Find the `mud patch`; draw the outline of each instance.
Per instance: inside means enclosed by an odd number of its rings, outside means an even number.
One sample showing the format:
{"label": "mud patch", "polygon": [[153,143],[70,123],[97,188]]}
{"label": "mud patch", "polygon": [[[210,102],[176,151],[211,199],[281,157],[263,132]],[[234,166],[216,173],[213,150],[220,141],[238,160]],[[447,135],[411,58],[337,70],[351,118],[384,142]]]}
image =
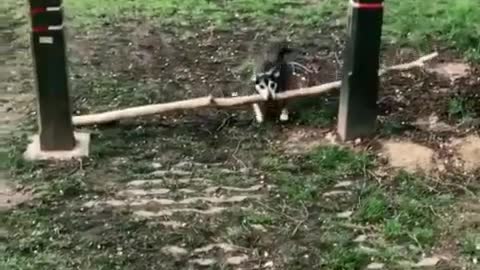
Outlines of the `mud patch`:
{"label": "mud patch", "polygon": [[463,161],[464,169],[468,171],[472,171],[480,168],[480,137],[472,135],[461,140],[457,146],[457,151],[459,158]]}
{"label": "mud patch", "polygon": [[325,145],[329,144],[329,140],[325,137],[329,130],[325,129],[311,128],[294,128],[286,132],[286,138],[283,144],[283,149],[289,154],[299,154],[306,153],[321,145]]}
{"label": "mud patch", "polygon": [[434,150],[424,146],[414,143],[406,141],[387,141],[382,144],[382,155],[388,159],[389,165],[395,168],[402,169],[408,172],[412,173],[422,171],[426,172],[430,171],[435,167],[434,158],[435,154]]}
{"label": "mud patch", "polygon": [[0,211],[8,210],[18,205],[31,199],[32,195],[31,191],[23,189],[22,187],[15,188],[8,185],[6,180],[0,179]]}
{"label": "mud patch", "polygon": [[445,78],[447,78],[453,81],[457,79],[466,77],[469,74],[470,68],[467,64],[456,62],[449,62],[445,63],[439,63],[435,65],[431,68],[428,71],[433,72]]}

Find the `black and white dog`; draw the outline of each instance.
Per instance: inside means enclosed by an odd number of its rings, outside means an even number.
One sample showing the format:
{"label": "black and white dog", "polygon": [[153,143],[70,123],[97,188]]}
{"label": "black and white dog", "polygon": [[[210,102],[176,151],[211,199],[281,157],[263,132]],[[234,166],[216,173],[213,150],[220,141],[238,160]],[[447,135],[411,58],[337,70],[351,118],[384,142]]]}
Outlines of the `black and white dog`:
{"label": "black and white dog", "polygon": [[[273,43],[262,52],[256,59],[256,67],[254,76],[255,84],[255,90],[264,100],[263,104],[257,103],[253,104],[253,108],[257,122],[262,124],[267,116],[270,117],[272,113],[277,115],[280,110],[279,120],[283,122],[289,120],[289,112],[287,106],[287,102],[283,101],[275,100],[276,94],[294,88],[296,78],[295,75],[295,67],[300,67],[305,70],[308,70],[303,66],[295,62],[289,62],[284,58],[295,51],[284,41],[280,41]],[[275,110],[273,113],[271,109]]]}

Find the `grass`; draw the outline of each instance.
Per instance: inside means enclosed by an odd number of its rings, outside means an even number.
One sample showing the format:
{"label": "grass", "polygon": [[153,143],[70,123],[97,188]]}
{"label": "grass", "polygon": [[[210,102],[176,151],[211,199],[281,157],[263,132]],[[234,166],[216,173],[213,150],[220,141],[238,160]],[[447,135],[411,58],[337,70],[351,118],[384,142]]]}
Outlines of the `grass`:
{"label": "grass", "polygon": [[468,256],[473,259],[477,259],[477,261],[480,257],[480,234],[477,233],[479,232],[467,232],[462,240],[461,247],[462,245],[462,253]]}
{"label": "grass", "polygon": [[478,37],[480,33],[479,19],[476,15],[480,10],[480,4],[474,0],[444,0],[432,2],[424,1],[406,0],[387,3],[385,31],[388,38],[395,43],[427,47],[431,41],[441,41],[446,42],[466,55],[475,58],[479,56],[480,48],[480,41]]}
{"label": "grass", "polygon": [[426,180],[406,173],[401,173],[395,177],[395,186],[394,193],[382,189],[376,188],[364,194],[360,204],[358,219],[371,224],[381,224],[385,238],[399,244],[403,243],[417,244],[422,247],[433,245],[441,227],[447,224],[442,224],[442,218],[437,214],[447,212],[449,205],[451,205],[453,197],[447,193],[438,193],[434,192],[425,184]]}
{"label": "grass", "polygon": [[263,25],[266,23],[279,22],[279,15],[286,16],[292,22],[298,20],[300,24],[317,24],[325,20],[325,15],[332,11],[335,2],[331,0],[329,5],[321,4],[303,5],[303,4],[285,0],[273,0],[262,2],[251,0],[229,1],[188,0],[179,2],[174,0],[118,1],[102,1],[101,4],[90,0],[86,1],[66,1],[67,8],[71,10],[72,17],[75,17],[74,22],[85,25],[91,25],[103,21],[114,21],[128,17],[145,17],[156,20],[161,17],[160,23],[180,25],[189,25],[198,23],[207,24],[214,24],[218,26],[222,26],[237,21],[252,21],[257,24]]}
{"label": "grass", "polygon": [[373,223],[380,221],[389,216],[389,203],[387,200],[386,195],[380,190],[375,188],[372,190],[366,192],[363,196],[364,199],[361,201],[359,209],[360,210],[358,214],[360,220],[364,222]]}
{"label": "grass", "polygon": [[[327,22],[337,21],[343,26],[346,21],[345,17],[347,1],[339,0],[332,0],[296,2],[284,0],[272,0],[260,2],[253,0],[225,1],[190,0],[186,1],[162,0],[129,1],[125,0],[115,1],[111,0],[98,2],[92,0],[78,1],[68,0],[65,5],[75,24],[93,26],[105,23],[133,18],[143,17],[163,23],[176,25],[211,24],[227,29],[233,24],[249,22],[254,25],[275,26],[281,23],[283,29],[287,28],[322,27]],[[432,41],[444,42],[460,51],[470,58],[476,58],[480,56],[480,19],[477,15],[480,11],[480,4],[475,0],[454,0],[424,1],[407,0],[386,2],[384,32],[386,41],[400,46],[407,45],[427,50]]]}
{"label": "grass", "polygon": [[331,126],[334,122],[337,116],[338,112],[338,102],[330,102],[319,99],[309,99],[307,100],[302,100],[295,102],[290,105],[292,107],[292,111],[296,112],[295,118],[298,124],[309,126],[317,126],[322,127]]}
{"label": "grass", "polygon": [[450,100],[448,106],[448,113],[450,118],[454,119],[458,119],[462,120],[474,118],[475,114],[474,109],[476,105],[473,101],[466,98],[459,97],[455,97],[451,99]]}
{"label": "grass", "polygon": [[364,155],[357,155],[350,152],[348,150],[336,147],[321,147],[300,160],[291,161],[280,159],[276,157],[263,159],[263,170],[274,172],[273,173],[280,186],[280,194],[288,199],[293,203],[312,203],[322,197],[321,190],[323,190],[340,179],[353,175],[357,175],[362,173],[364,169],[370,165],[370,160],[368,156]]}
{"label": "grass", "polygon": [[[179,232],[168,230],[155,223],[131,220],[128,212],[85,212],[79,207],[85,200],[94,196],[103,196],[109,192],[98,186],[92,189],[92,181],[97,178],[98,167],[87,164],[83,171],[73,171],[59,167],[53,170],[43,166],[36,166],[26,177],[44,184],[44,192],[33,208],[25,207],[3,215],[0,227],[16,228],[17,233],[6,238],[6,251],[0,257],[0,269],[85,269],[93,265],[99,269],[130,269],[134,267],[150,267],[163,265],[167,269],[175,269],[172,261],[155,258],[146,261],[144,257],[158,253],[158,243],[165,245],[181,242],[197,247],[208,243],[208,237],[215,235],[224,237],[233,243],[246,247],[271,248],[271,236],[275,237],[274,243],[289,243],[292,259],[287,261],[288,269],[302,269],[314,265],[332,269],[358,269],[367,265],[370,261],[352,240],[357,234],[347,227],[343,227],[344,221],[337,219],[336,214],[346,209],[356,209],[352,222],[357,226],[371,225],[373,232],[383,232],[384,243],[371,242],[377,253],[368,255],[381,262],[394,262],[399,259],[414,259],[418,254],[412,250],[401,255],[390,250],[392,246],[416,246],[420,250],[426,250],[439,242],[442,229],[441,219],[434,213],[447,213],[445,206],[452,199],[440,193],[433,192],[423,184],[425,180],[412,175],[401,174],[395,178],[393,186],[378,186],[364,173],[375,165],[371,156],[335,146],[323,146],[299,157],[294,157],[263,154],[260,170],[272,183],[278,186],[278,195],[267,201],[267,208],[262,204],[248,210],[230,211],[219,219],[212,219],[207,222],[193,221],[196,229],[192,231],[186,229]],[[342,179],[355,179],[354,196],[342,196],[331,202],[322,195]],[[240,174],[228,174],[212,169],[209,178],[223,184],[234,185],[245,181]],[[144,166],[143,159],[131,160],[130,171]],[[268,235],[259,236],[254,229],[259,225],[269,229]],[[464,249],[465,254],[472,254],[472,242],[465,242]],[[124,167],[121,174],[128,174],[128,169]],[[298,225],[303,220],[305,227]],[[124,256],[119,256],[120,249]]]}
{"label": "grass", "polygon": [[[382,186],[370,182],[364,172],[373,166],[371,157],[361,153],[354,153],[346,149],[337,147],[320,147],[301,159],[296,161],[271,158],[271,162],[264,161],[264,170],[271,172],[279,187],[279,195],[287,201],[286,205],[295,208],[303,207],[317,214],[322,208],[319,220],[323,220],[316,233],[322,235],[321,239],[309,239],[310,246],[326,245],[326,243],[334,243],[335,248],[330,247],[322,249],[323,259],[328,269],[359,269],[367,264],[364,252],[350,241],[356,236],[351,231],[343,229],[344,222],[335,218],[336,213],[352,208],[357,203],[353,220],[357,227],[370,226],[380,237],[372,242],[375,254],[370,254],[376,261],[392,263],[401,260],[411,260],[422,252],[430,249],[441,241],[444,230],[448,227],[450,208],[454,198],[451,193],[432,190],[428,185],[428,179],[405,173],[401,173],[392,178],[392,185]],[[333,202],[326,199],[321,195],[331,189],[333,185],[342,179],[358,179],[358,198],[339,197]],[[472,250],[472,243],[466,242],[466,250]],[[312,237],[308,232],[304,232],[306,238]],[[404,247],[414,247],[408,252]],[[290,166],[293,161],[298,166]]]}

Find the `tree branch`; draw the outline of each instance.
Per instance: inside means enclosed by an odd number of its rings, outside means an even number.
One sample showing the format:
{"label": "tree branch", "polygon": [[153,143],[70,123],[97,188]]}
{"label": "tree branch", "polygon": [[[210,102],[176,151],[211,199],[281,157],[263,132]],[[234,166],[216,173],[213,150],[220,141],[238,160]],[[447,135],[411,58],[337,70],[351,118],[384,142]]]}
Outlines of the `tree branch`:
{"label": "tree branch", "polygon": [[[73,117],[73,124],[77,126],[97,124],[107,123],[119,120],[176,111],[189,110],[204,108],[221,108],[243,106],[250,104],[265,101],[258,95],[223,98],[216,98],[209,96],[191,99],[160,104],[147,105],[95,114],[76,116]],[[281,100],[291,99],[322,94],[341,87],[341,81],[336,81],[316,86],[292,90],[277,94],[276,99]],[[379,71],[380,76],[390,71],[399,70],[407,70],[416,67],[423,67],[426,62],[438,56],[437,52],[430,54],[422,57],[412,62],[388,67]]]}

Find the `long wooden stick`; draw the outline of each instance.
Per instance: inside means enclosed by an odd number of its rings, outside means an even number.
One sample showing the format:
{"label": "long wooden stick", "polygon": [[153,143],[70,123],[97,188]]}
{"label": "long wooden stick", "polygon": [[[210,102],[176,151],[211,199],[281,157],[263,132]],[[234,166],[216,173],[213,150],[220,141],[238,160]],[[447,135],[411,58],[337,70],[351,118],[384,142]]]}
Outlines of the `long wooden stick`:
{"label": "long wooden stick", "polygon": [[[78,116],[73,116],[73,122],[75,126],[98,124],[107,123],[119,120],[176,111],[189,110],[204,108],[220,108],[242,106],[264,101],[259,95],[251,95],[246,96],[223,98],[217,98],[210,96],[159,104],[148,105],[94,114]],[[277,94],[276,100],[283,100],[318,95],[332,90],[337,89],[341,86],[341,80],[332,82],[312,87],[292,90]],[[438,56],[437,52],[430,54],[422,57],[412,62],[404,64],[388,67],[379,71],[379,74],[382,75],[389,71],[398,70],[405,70],[417,67],[422,67],[428,61]]]}

